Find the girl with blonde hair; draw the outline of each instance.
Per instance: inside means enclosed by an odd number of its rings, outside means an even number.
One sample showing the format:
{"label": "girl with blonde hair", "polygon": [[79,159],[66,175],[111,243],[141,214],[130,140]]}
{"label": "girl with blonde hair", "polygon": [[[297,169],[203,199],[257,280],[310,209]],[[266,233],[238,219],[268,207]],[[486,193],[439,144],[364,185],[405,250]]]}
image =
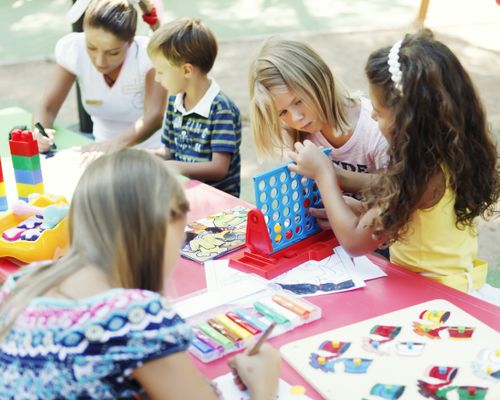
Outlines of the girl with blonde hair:
{"label": "girl with blonde hair", "polygon": [[348,192],[356,192],[364,186],[368,178],[367,173],[373,173],[387,164],[387,141],[381,134],[376,123],[371,117],[372,110],[369,100],[365,98],[352,96],[348,91],[333,75],[327,64],[313,49],[303,42],[273,38],[265,42],[250,68],[250,115],[252,132],[255,144],[259,153],[271,156],[286,149],[292,149],[294,143],[308,139],[320,146],[333,148],[331,157],[342,179],[342,187]]}
{"label": "girl with blonde hair", "polygon": [[[196,369],[186,351],[192,336],[191,330],[161,294],[176,262],[184,239],[184,229],[188,204],[181,186],[160,159],[141,150],[126,149],[103,156],[91,164],[81,177],[71,203],[69,219],[71,245],[68,254],[59,260],[27,266],[8,278],[0,292],[0,399],[53,399],[68,398],[113,399],[137,396],[146,393],[151,399],[217,399],[216,394]],[[231,360],[231,366],[248,387],[253,398],[271,398],[276,391],[279,372],[279,355],[271,346],[265,345],[256,356],[241,354]]]}

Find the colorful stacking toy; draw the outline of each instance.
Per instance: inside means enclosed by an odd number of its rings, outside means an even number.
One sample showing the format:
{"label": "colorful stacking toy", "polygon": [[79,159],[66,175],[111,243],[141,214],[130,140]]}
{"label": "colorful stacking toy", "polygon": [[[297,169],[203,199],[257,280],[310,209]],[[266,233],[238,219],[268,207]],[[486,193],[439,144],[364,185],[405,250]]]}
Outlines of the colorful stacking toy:
{"label": "colorful stacking toy", "polygon": [[8,205],[6,193],[5,184],[3,176],[2,164],[0,158],[0,211],[4,211],[8,209]]}
{"label": "colorful stacking toy", "polygon": [[44,188],[41,170],[39,151],[37,141],[34,139],[31,131],[17,129],[11,132],[9,143],[13,166],[15,175],[18,198],[27,202],[30,194],[36,193],[40,194],[44,194]]}

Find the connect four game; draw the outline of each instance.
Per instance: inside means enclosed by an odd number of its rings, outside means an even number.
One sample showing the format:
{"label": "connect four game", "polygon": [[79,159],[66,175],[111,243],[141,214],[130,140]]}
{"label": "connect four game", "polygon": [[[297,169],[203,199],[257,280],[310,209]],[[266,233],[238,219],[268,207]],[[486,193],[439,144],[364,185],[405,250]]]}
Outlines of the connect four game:
{"label": "connect four game", "polygon": [[[313,180],[304,178],[288,169],[289,162],[274,169],[255,176],[254,181],[257,208],[250,210],[248,217],[246,235],[246,243],[247,249],[242,256],[231,258],[230,266],[248,272],[255,273],[269,279],[273,278],[290,269],[307,261],[313,260],[320,261],[333,253],[333,248],[338,244],[331,231],[321,231],[314,217],[308,214],[307,210],[311,207],[321,207],[321,199],[319,191]],[[325,149],[325,154],[329,153],[332,149]]]}
{"label": "connect four game", "polygon": [[314,218],[306,213],[309,207],[321,207],[321,201],[320,194],[316,185],[311,179],[304,178],[291,171],[287,168],[288,163],[277,168],[254,176],[254,185],[256,196],[256,206],[262,211],[268,230],[274,252],[285,248],[303,239],[311,236],[320,230]]}

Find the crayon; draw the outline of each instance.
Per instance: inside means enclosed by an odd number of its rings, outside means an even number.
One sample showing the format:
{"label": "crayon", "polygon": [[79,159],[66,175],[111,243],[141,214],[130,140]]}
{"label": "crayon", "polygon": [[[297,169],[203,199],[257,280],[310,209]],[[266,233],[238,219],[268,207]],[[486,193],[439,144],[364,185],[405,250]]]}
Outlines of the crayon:
{"label": "crayon", "polygon": [[234,343],[235,343],[241,340],[241,338],[228,331],[223,325],[216,320],[212,318],[207,321],[207,322],[209,326],[210,326],[226,337]]}
{"label": "crayon", "polygon": [[223,345],[215,340],[211,338],[204,333],[198,329],[194,328],[193,331],[197,339],[212,347],[213,349],[218,350],[223,350]]}
{"label": "crayon", "polygon": [[212,339],[223,345],[224,348],[229,348],[233,346],[233,342],[216,330],[207,324],[202,324],[198,326],[200,330]]}
{"label": "crayon", "polygon": [[253,315],[249,312],[241,308],[239,308],[234,311],[239,317],[243,319],[250,324],[257,328],[261,331],[265,331],[269,326],[271,322],[269,322],[263,318],[259,318]]}
{"label": "crayon", "polygon": [[234,322],[251,333],[252,335],[256,335],[262,331],[262,330],[246,321],[245,319],[239,316],[234,312],[226,312],[226,316]]}
{"label": "crayon", "polygon": [[199,338],[194,337],[190,343],[202,353],[205,354],[212,352],[214,350],[212,347],[198,339]]}
{"label": "crayon", "polygon": [[301,317],[301,318],[306,319],[310,316],[310,311],[304,308],[300,305],[291,301],[288,299],[278,294],[276,294],[272,296],[272,300],[279,305],[293,312]]}
{"label": "crayon", "polygon": [[216,316],[216,320],[220,322],[227,330],[241,339],[246,339],[253,336],[250,332],[240,326],[223,314],[217,314]]}
{"label": "crayon", "polygon": [[299,315],[276,303],[269,297],[270,298],[263,298],[258,301],[263,304],[275,312],[284,317],[290,321],[296,321],[302,319]]}
{"label": "crayon", "polygon": [[284,291],[280,291],[279,293],[275,293],[279,296],[293,303],[310,312],[311,314],[314,310],[315,312],[315,307],[299,298],[293,296],[289,294]]}
{"label": "crayon", "polygon": [[254,303],[254,308],[260,313],[269,318],[273,321],[277,323],[278,325],[282,325],[290,322],[289,319],[283,316],[276,311],[270,308],[270,307],[259,301],[258,301]]}

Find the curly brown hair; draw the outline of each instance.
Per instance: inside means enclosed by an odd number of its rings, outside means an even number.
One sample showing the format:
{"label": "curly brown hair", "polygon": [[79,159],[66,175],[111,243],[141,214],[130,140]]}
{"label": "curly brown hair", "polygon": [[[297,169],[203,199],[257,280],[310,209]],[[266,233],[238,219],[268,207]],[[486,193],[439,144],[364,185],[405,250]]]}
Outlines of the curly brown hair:
{"label": "curly brown hair", "polygon": [[470,77],[452,51],[442,43],[434,39],[431,31],[424,30],[415,34],[406,34],[399,52],[399,60],[402,73],[402,91],[397,89],[391,79],[388,63],[389,46],[378,50],[369,56],[365,69],[370,84],[378,88],[384,99],[377,99],[392,112],[394,120],[391,127],[388,168],[381,174],[376,183],[365,192],[367,208],[379,207],[381,214],[375,230],[387,238],[389,243],[399,239],[407,230],[408,224],[430,180],[441,168],[446,172],[448,184],[456,195],[455,206],[457,229],[473,225],[474,218],[478,216],[489,217],[498,212],[494,205],[500,196],[500,168],[498,164],[498,154],[487,123],[484,108]]}

